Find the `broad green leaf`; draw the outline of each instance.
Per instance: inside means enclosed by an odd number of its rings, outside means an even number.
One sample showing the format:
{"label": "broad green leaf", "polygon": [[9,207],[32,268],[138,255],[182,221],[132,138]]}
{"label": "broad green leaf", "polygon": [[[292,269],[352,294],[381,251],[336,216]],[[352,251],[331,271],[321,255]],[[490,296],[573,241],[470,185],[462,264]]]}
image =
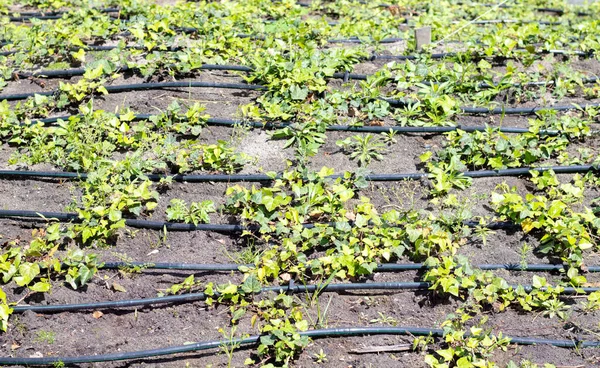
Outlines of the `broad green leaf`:
{"label": "broad green leaf", "polygon": [[259,293],[261,290],[261,285],[257,278],[255,276],[251,275],[246,279],[242,285],[242,290],[246,293],[248,294],[253,293]]}
{"label": "broad green leaf", "polygon": [[29,284],[40,272],[39,265],[36,263],[25,263],[20,265],[18,273],[20,275],[14,278],[15,283],[20,286],[25,286]]}

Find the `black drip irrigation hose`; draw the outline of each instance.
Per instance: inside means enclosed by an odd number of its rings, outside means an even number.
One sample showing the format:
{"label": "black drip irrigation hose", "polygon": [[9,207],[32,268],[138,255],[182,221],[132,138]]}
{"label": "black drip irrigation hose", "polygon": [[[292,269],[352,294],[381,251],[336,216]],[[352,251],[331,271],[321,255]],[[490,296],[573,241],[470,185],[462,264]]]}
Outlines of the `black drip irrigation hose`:
{"label": "black drip irrigation hose", "polygon": [[[86,70],[85,68],[77,68],[75,69],[49,70],[43,70],[35,72],[19,72],[12,74],[20,78],[40,77],[43,78],[66,78],[76,76],[80,76],[84,74]],[[198,68],[198,70],[219,70],[230,71],[251,72],[255,69],[247,66],[237,65],[227,65],[205,64]],[[345,82],[352,80],[366,80],[374,74],[361,74],[346,72],[336,72],[329,78],[337,79],[341,79]],[[556,84],[554,80],[548,81],[531,82],[519,83],[513,83],[512,86],[516,87],[544,86]],[[600,79],[599,77],[588,77],[581,80],[582,84],[590,84],[598,82]],[[119,72],[132,71],[139,71],[139,67],[129,67],[125,65],[117,68]],[[492,88],[499,85],[496,83],[491,84],[483,82],[476,86],[480,88]],[[434,83],[429,81],[424,81],[421,83],[429,85]],[[396,80],[393,78],[389,78],[390,83]]]}
{"label": "black drip irrigation hose", "polygon": [[[51,70],[43,70],[35,72],[22,72],[14,73],[20,78],[38,77],[47,78],[65,78],[84,75],[86,68],[77,68],[73,69]],[[204,64],[197,68],[200,70],[214,70],[233,71],[250,72],[254,70],[250,67],[238,65],[226,65],[208,64]],[[125,65],[117,68],[118,72],[133,71],[137,71],[140,69],[136,67],[129,67]]]}
{"label": "black drip irrigation hose", "polygon": [[[186,231],[210,231],[230,233],[233,232],[241,232],[245,230],[253,230],[253,228],[235,224],[192,224],[133,219],[125,219],[125,224],[131,227],[155,230]],[[33,219],[54,220],[64,222],[80,222],[81,220],[77,213],[47,212],[43,211],[9,210],[0,210],[0,218],[26,218]],[[306,224],[310,226],[313,224]]]}
{"label": "black drip irrigation hose", "polygon": [[152,262],[134,262],[136,261],[129,262],[117,261],[115,262],[105,262],[97,268],[102,269],[108,269],[110,270],[137,267],[141,267],[142,269],[163,270],[201,271],[222,271],[226,272],[235,271],[239,271],[240,266],[250,267],[254,266],[249,264],[244,265],[240,264],[194,264],[182,263]]}
{"label": "black drip irrigation hose", "polygon": [[[209,297],[218,297],[219,293],[215,291],[215,295],[211,296],[204,293],[194,293],[157,297],[114,301],[53,305],[25,305],[12,307],[14,313],[23,313],[27,311],[32,311],[38,313],[51,313],[97,309],[111,309],[146,306],[157,304],[188,303],[204,300]],[[292,283],[289,285],[264,287],[257,294],[269,292],[300,293],[329,292],[335,292],[357,290],[424,290],[430,287],[430,283],[424,282],[383,282],[381,283],[358,283],[336,284],[299,285]]]}
{"label": "black drip irrigation hose", "polygon": [[[74,69],[52,70],[43,70],[35,72],[17,72],[12,75],[21,78],[28,78],[32,77],[45,78],[67,78],[75,76],[83,76],[86,70],[85,68],[78,68]],[[205,64],[198,68],[198,70],[215,70],[230,71],[251,72],[255,69],[247,66],[235,65],[227,65]],[[345,72],[343,73],[335,73],[329,78],[342,79],[345,81],[352,80],[365,80],[370,76],[368,75]],[[135,67],[122,66],[117,68],[119,72],[132,71],[139,71],[139,68]]]}
{"label": "black drip irrigation hose", "polygon": [[[570,110],[594,108],[600,107],[600,103],[591,103],[579,105],[579,104],[574,103],[570,105],[540,106],[542,107],[505,107],[507,106],[493,108],[483,107],[468,107],[462,106],[459,108],[461,112],[465,114],[484,115],[533,115],[542,111],[570,111]],[[413,101],[397,99],[381,98],[388,103],[392,106],[397,107],[408,107]]]}
{"label": "black drip irrigation hose", "polygon": [[[357,37],[349,37],[351,38],[335,39],[330,39],[326,41],[329,43],[353,43],[360,44],[364,43],[364,41]],[[371,40],[375,43],[380,44],[385,44],[394,43],[402,41],[404,41],[404,38],[392,37],[388,38],[382,39],[378,41]]]}
{"label": "black drip irrigation hose", "polygon": [[[366,37],[362,37],[352,36],[352,37],[337,39],[329,39],[325,42],[332,43],[344,43],[363,44]],[[378,41],[371,39],[371,42],[382,44],[386,44],[398,42],[406,40],[404,38],[392,37],[388,37],[390,38],[385,38]],[[239,33],[234,35],[235,37],[242,38],[249,38],[255,40],[266,40],[268,36],[256,35]],[[181,27],[177,30],[186,34],[193,34],[198,32],[198,29],[193,27]]]}
{"label": "black drip irrigation hose", "polygon": [[[12,12],[18,14],[21,16],[34,17],[40,16],[57,15],[62,15],[67,13],[70,11],[44,11],[42,12]],[[89,9],[92,10],[97,11],[101,13],[110,13],[119,12],[122,10],[119,8],[92,8],[94,9]]]}
{"label": "black drip irrigation hose", "polygon": [[[51,11],[47,12],[13,12],[20,15],[8,17],[11,22],[21,22],[28,21],[32,19],[47,20],[52,20],[61,18],[70,11]],[[117,13],[122,10],[118,8],[103,8],[101,9],[92,9],[101,13]]]}
{"label": "black drip irrigation hose", "polygon": [[479,25],[500,24],[529,24],[552,25],[566,25],[566,23],[562,22],[543,21],[537,20],[528,20],[506,19],[495,19],[491,20],[468,20],[451,22],[454,24],[459,24],[466,23],[474,25]]}
{"label": "black drip irrigation hose", "polygon": [[[494,7],[506,9],[509,9],[513,7],[513,5],[507,4],[496,4],[492,3],[488,4],[480,3],[458,3],[458,5],[463,5],[470,6],[477,5],[485,7],[489,7],[493,8]],[[565,9],[544,7],[535,7],[534,10],[540,12],[544,12],[555,13],[559,15],[563,15],[566,11]],[[578,16],[591,16],[592,14],[585,12],[577,11],[579,12],[574,13]],[[395,5],[389,4],[382,3],[384,4],[379,4],[376,6],[386,8],[392,7]],[[296,5],[310,7],[311,4],[299,3]],[[359,3],[364,4],[369,4],[365,1],[358,1]]]}
{"label": "black drip irrigation hose", "polygon": [[[219,292],[210,295],[200,292],[193,293],[147,298],[111,301],[69,304],[43,305],[22,305],[12,307],[14,313],[23,313],[29,311],[37,313],[54,313],[87,310],[114,309],[149,306],[159,304],[188,303],[205,300],[209,297],[219,297]],[[344,292],[353,291],[396,290],[428,290],[432,285],[428,282],[396,282],[362,283],[321,284],[307,285],[298,285],[290,281],[290,285],[263,287],[257,294],[272,292],[295,294],[300,293]],[[583,287],[579,288],[569,287],[564,287],[561,294],[566,295],[589,293],[600,291],[600,287]],[[527,293],[535,288],[531,285],[511,285],[510,288],[522,287]]]}
{"label": "black drip irrigation hose", "polygon": [[[86,68],[76,68],[74,69],[50,70],[43,70],[35,72],[19,72],[12,74],[20,78],[40,77],[41,78],[65,78],[84,75]],[[217,70],[230,71],[251,72],[255,70],[251,67],[239,65],[227,65],[205,64],[197,68],[200,70]],[[359,80],[365,80],[370,76],[368,75],[345,72],[343,73],[335,73],[330,77],[337,79],[350,80],[354,79]],[[122,66],[117,68],[119,72],[130,71],[138,71],[140,68],[134,67]]]}
{"label": "black drip irrigation hose", "polygon": [[[564,9],[554,8],[550,8],[543,7],[539,8],[536,8],[537,11],[542,12],[546,12],[555,13],[559,15],[564,15],[566,11]],[[577,11],[575,14],[582,17],[585,16],[591,16],[592,14],[587,12]]]}
{"label": "black drip irrigation hose", "polygon": [[[203,264],[181,263],[155,262],[128,262],[118,261],[116,262],[104,262],[100,269],[117,269],[137,267],[153,270],[171,270],[194,271],[212,271],[237,272],[241,266],[253,268],[253,264]],[[484,270],[503,270],[529,272],[541,272],[564,271],[569,268],[567,265],[559,264],[528,264],[524,265],[517,263],[508,263],[506,264],[484,264],[474,265],[474,267]],[[390,263],[388,264],[380,264],[375,268],[374,272],[388,272],[417,271],[429,269],[424,263],[412,263],[398,264]],[[595,273],[600,271],[600,266],[586,266],[585,272]]]}
{"label": "black drip irrigation hose", "polygon": [[[110,51],[118,49],[122,48],[120,46],[112,46],[90,45],[86,45],[83,47],[72,47],[68,49],[68,51],[78,52],[81,49],[91,52],[100,51]],[[153,50],[159,51],[172,52],[181,51],[186,48],[182,46],[170,46],[164,49],[156,48]],[[127,45],[121,49],[131,50],[147,50],[147,48],[143,46],[137,45]],[[14,54],[20,51],[16,50],[7,50],[5,51],[0,51],[0,56],[6,56]],[[9,43],[0,44],[0,47],[6,46]]]}
{"label": "black drip irrigation hose", "polygon": [[[461,53],[453,52],[442,53],[401,55],[391,55],[374,53],[370,56],[363,59],[364,61],[389,60],[416,60],[423,57],[427,57],[431,59],[443,59],[457,56]],[[584,51],[574,50],[541,50],[534,53],[541,55],[551,54],[558,55],[571,55],[585,57],[593,57],[595,50]],[[97,51],[109,51],[122,48],[119,46],[109,46],[87,45],[84,47],[75,47],[69,48],[69,51],[77,52],[81,49],[92,52]],[[475,58],[500,58],[509,59],[514,57],[506,56],[485,56],[477,53],[473,53],[468,56]],[[184,46],[171,46],[164,49],[158,49],[158,51],[173,52],[184,50]],[[123,47],[124,49],[135,50],[147,50],[146,47],[138,45],[128,45]],[[19,50],[6,50],[0,52],[0,56],[6,56],[14,54]],[[380,43],[385,43],[396,42],[401,39],[396,38],[390,39],[381,40]],[[249,37],[256,39],[260,39],[262,37],[245,35],[236,35],[243,38],[242,36]],[[345,39],[351,43],[358,43],[356,39]],[[10,43],[0,43],[0,47],[4,47]],[[518,51],[528,51],[523,49]]]}
{"label": "black drip irrigation hose", "polygon": [[[339,125],[327,125],[326,131],[339,131],[365,133],[386,133],[392,131],[399,133],[422,133],[429,134],[434,133],[438,134],[461,130],[468,132],[485,131],[491,128],[488,126],[466,126],[460,125],[442,127],[417,127],[395,126],[361,126]],[[274,129],[290,126],[292,124],[286,123],[267,122],[267,123],[216,118],[209,118],[206,125],[217,126],[226,126],[228,127],[241,125],[255,128]],[[530,132],[529,128],[507,127],[490,127],[502,133],[512,133],[517,134]],[[557,130],[542,130],[537,131],[539,135],[546,135],[555,136],[560,134],[561,132]]]}
{"label": "black drip irrigation hose", "polygon": [[[121,85],[115,85],[103,86],[110,93],[117,93],[121,92],[171,88],[184,88],[188,87],[193,88],[219,88],[228,89],[251,90],[265,90],[264,86],[248,84],[234,83],[197,82],[193,82],[170,82],[144,83]],[[0,95],[0,101],[3,100],[9,101],[22,100],[33,97],[36,95],[50,96],[59,94],[60,90],[54,90],[54,91],[5,95]]]}
{"label": "black drip irrigation hose", "polygon": [[[69,51],[78,51],[82,49],[86,51],[109,51],[122,48],[119,46],[107,46],[85,45],[82,47],[77,47],[69,48]],[[326,40],[329,43],[340,43],[361,44],[365,43],[364,39],[357,37],[349,37],[351,38],[333,39]],[[376,41],[371,39],[371,42],[378,44],[389,44],[399,42],[404,40],[403,38],[391,37]],[[267,37],[262,36],[243,34],[236,34],[235,37],[242,38],[250,38],[254,40],[265,40]],[[126,45],[124,49],[142,50],[146,50],[146,47],[137,45]],[[0,52],[0,56],[7,56],[18,52],[18,50],[8,50]],[[185,48],[181,46],[172,46],[163,51],[180,51]],[[198,30],[194,28],[182,28],[181,31],[185,33],[194,33]],[[11,43],[9,41],[4,43],[0,44],[1,48]]]}
{"label": "black drip irrigation hose", "polygon": [[[131,91],[177,88],[215,88],[264,91],[267,87],[260,85],[233,83],[195,82],[172,82],[144,83],[121,85],[103,86],[110,93],[115,93]],[[499,115],[532,115],[542,111],[567,111],[577,109],[583,109],[600,107],[600,103],[592,103],[581,105],[576,104],[568,105],[534,107],[498,107],[494,108],[478,107],[460,107],[461,111],[466,114]],[[0,95],[0,100],[11,101],[22,100],[36,96],[34,95],[51,96],[59,94],[59,89],[54,91],[40,92],[6,95]],[[380,99],[387,102],[392,106],[397,107],[405,107],[410,105],[413,101],[385,98]]]}
{"label": "black drip irrigation hose", "polygon": [[[367,61],[386,60],[416,60],[424,57],[432,59],[442,59],[454,57],[461,55],[461,53],[453,52],[447,52],[443,53],[434,53],[430,54],[424,53],[420,54],[400,55],[379,54],[373,53],[370,57],[366,58]],[[593,50],[586,51],[574,50],[542,50],[534,52],[535,54],[544,55],[548,54],[559,55],[571,55],[585,57],[592,57],[595,51]],[[496,58],[509,59],[514,57],[508,56],[503,56],[495,55],[489,56],[476,53],[465,55],[474,58]],[[524,49],[522,50],[515,50],[517,51],[530,52]]]}
{"label": "black drip irrigation hose", "polygon": [[533,115],[541,111],[566,111],[578,109],[596,108],[600,107],[600,103],[592,103],[579,105],[575,103],[571,105],[543,106],[544,107],[521,107],[517,108],[505,107],[488,108],[472,107],[460,107],[461,111],[466,114],[503,115]]}
{"label": "black drip irrigation hose", "polygon": [[[43,78],[65,78],[84,75],[86,68],[75,68],[73,69],[51,70],[43,70],[35,72],[19,72],[12,74],[20,78],[38,77]],[[230,71],[251,72],[255,70],[251,67],[238,65],[227,65],[205,64],[197,68],[200,70],[219,70]],[[366,80],[370,75],[345,72],[343,73],[334,73],[330,78],[349,80],[353,79],[360,80]],[[117,68],[119,72],[130,71],[139,71],[138,67],[121,66]]]}
{"label": "black drip irrigation hose", "polygon": [[[256,226],[246,226],[238,224],[197,224],[179,223],[134,219],[125,219],[125,225],[136,228],[156,230],[181,231],[209,231],[227,233],[238,233],[244,231],[256,231],[260,228]],[[23,210],[0,210],[0,218],[23,219],[45,220],[46,221],[52,220],[64,222],[82,222],[77,213],[51,212]],[[490,229],[519,229],[519,225],[509,222],[491,222],[485,226]],[[302,227],[309,228],[314,228],[317,226],[335,226],[335,223],[305,223]],[[479,222],[475,221],[464,221],[463,226],[474,227],[479,226]]]}
{"label": "black drip irrigation hose", "polygon": [[[49,365],[59,363],[69,365],[74,364],[104,362],[141,359],[220,348],[226,346],[246,347],[253,346],[259,343],[261,336],[255,335],[250,337],[225,340],[217,340],[146,350],[85,356],[26,358],[0,357],[0,365],[23,365],[27,366],[42,365]],[[425,336],[440,337],[444,336],[443,329],[398,326],[400,327],[347,327],[309,330],[298,334],[314,339],[375,335]],[[548,345],[565,348],[591,348],[600,346],[600,341],[559,340],[528,337],[504,336],[509,339],[511,344],[522,345]]]}
{"label": "black drip irrigation hose", "polygon": [[[558,174],[586,173],[592,171],[598,171],[597,167],[593,165],[573,165],[571,166],[558,166],[536,167],[519,168],[496,170],[482,170],[461,172],[464,176],[473,178],[492,177],[515,176],[530,176],[532,171],[536,172],[553,171]],[[179,182],[270,182],[280,177],[279,175],[274,178],[265,174],[234,174],[230,175],[226,174],[191,174],[187,175],[177,174],[172,176],[160,174],[149,174],[145,176],[152,181],[157,181],[169,177]],[[0,170],[0,177],[44,178],[65,179],[75,179],[86,180],[88,175],[84,173],[52,171],[47,172],[41,171]],[[428,177],[428,173],[410,173],[406,174],[371,174],[364,177],[369,181],[377,181],[384,182],[410,180],[417,180]],[[341,177],[341,174],[337,174],[328,177],[334,179]]]}
{"label": "black drip irrigation hose", "polygon": [[12,22],[25,22],[33,20],[31,19],[46,20],[53,20],[60,19],[64,16],[62,15],[43,15],[45,16],[39,15],[41,16],[19,16],[15,17],[13,16],[9,17],[9,21]]}
{"label": "black drip irrigation hose", "polygon": [[[530,132],[529,128],[507,127],[473,126],[464,126],[460,124],[454,126],[440,127],[414,127],[392,126],[361,126],[339,125],[327,125],[326,131],[341,131],[363,133],[387,133],[391,131],[399,133],[413,133],[438,134],[461,130],[467,132],[482,132],[491,128],[503,133],[521,134]],[[208,118],[205,123],[210,126],[222,126],[226,127],[245,126],[264,129],[277,129],[293,125],[289,123],[277,122],[268,122],[264,123],[253,121],[249,121],[218,118]],[[31,124],[41,123],[45,125],[55,124],[60,120],[66,121],[72,117],[82,116],[80,115],[64,116],[32,120]],[[536,134],[554,136],[561,134],[559,130],[551,130],[541,129]],[[148,114],[135,114],[134,121],[147,120],[156,115]],[[26,123],[21,123],[21,125],[26,125]]]}

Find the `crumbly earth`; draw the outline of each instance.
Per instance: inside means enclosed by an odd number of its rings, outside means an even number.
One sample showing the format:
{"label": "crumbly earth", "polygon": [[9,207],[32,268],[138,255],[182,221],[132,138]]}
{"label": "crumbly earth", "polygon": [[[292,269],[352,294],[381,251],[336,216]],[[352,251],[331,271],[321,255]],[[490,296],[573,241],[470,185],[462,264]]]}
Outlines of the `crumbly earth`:
{"label": "crumbly earth", "polygon": [[[91,312],[40,314],[29,312],[13,316],[7,333],[0,335],[0,354],[15,356],[72,356],[133,351],[225,338],[218,328],[228,324],[227,307],[208,308],[202,301],[193,303],[100,311],[104,314],[98,318]],[[433,300],[428,293],[410,291],[352,292],[320,295],[319,299],[322,323],[326,327],[393,325],[437,328],[442,321],[461,304],[453,300]],[[111,249],[93,249],[106,261],[125,259],[152,262],[233,263],[241,249],[238,235],[209,232],[169,232],[166,237],[156,231],[127,229]],[[63,285],[54,285],[52,293],[29,295],[21,288],[8,290],[9,300],[39,304],[58,304],[154,297],[157,292],[183,280],[189,273],[178,271],[145,271],[140,274],[103,270],[85,288],[75,291]],[[312,342],[294,365],[298,367],[315,366],[317,354],[322,350],[327,360],[317,365],[324,367],[423,367],[423,353],[408,351],[359,354],[353,351],[372,346],[412,344],[411,336],[368,336],[360,337],[319,339]],[[242,105],[251,102],[259,93],[209,88],[182,88],[114,94],[95,98],[94,108],[112,111],[125,106],[139,113],[153,113],[166,108],[174,99],[201,102],[212,117],[234,118]],[[600,312],[586,314],[580,306],[583,299],[566,298],[573,308],[567,321],[509,310],[502,313],[487,311],[492,329],[511,336],[531,336],[562,339],[599,340],[596,333],[600,320]],[[79,193],[74,183],[60,180],[19,180],[0,178],[0,209],[62,211]],[[285,161],[293,158],[293,151],[283,149],[284,142],[271,140],[267,131],[209,127],[202,132],[202,142],[233,139],[239,150],[256,158],[255,162],[244,169],[243,173],[279,171],[286,167]],[[475,263],[542,263],[547,261],[539,255],[521,252],[524,242],[534,248],[538,239],[518,232],[496,230],[484,244],[475,238],[460,250]],[[372,163],[370,170],[379,173],[407,173],[420,171],[418,155],[442,147],[445,139],[440,135],[408,134],[396,136],[397,142],[389,147],[383,159]],[[565,367],[591,367],[600,365],[600,354],[597,349],[570,350],[544,346],[511,346],[507,351],[497,354],[496,360],[500,365],[523,359]],[[374,183],[360,194],[370,198],[380,212],[396,206],[428,209],[427,189],[422,182]],[[229,359],[222,350],[214,349],[205,352],[113,363],[82,364],[78,367],[226,367]],[[221,183],[174,183],[161,197],[152,219],[164,220],[164,211],[170,199],[179,198],[189,201],[213,200],[217,206],[224,203],[224,193],[228,185]],[[501,182],[518,188],[520,194],[531,190],[527,180],[516,177],[475,179],[471,188],[457,194],[474,215],[493,215],[488,196]],[[357,164],[341,152],[335,142],[353,133],[327,132],[327,142],[311,160],[311,168],[332,167],[337,172],[358,168]],[[0,242],[18,239],[26,245],[41,223],[0,219]],[[527,127],[527,117],[494,117],[460,116],[456,122],[466,125],[482,124]],[[213,273],[195,273],[199,281],[220,283],[239,280],[239,275],[231,272]],[[418,281],[420,275],[415,272],[374,274],[372,281]],[[220,82],[238,82],[242,79],[234,73],[204,72],[194,80]],[[10,83],[3,93],[40,91],[39,85],[24,80]],[[512,283],[531,283],[531,273],[496,271]],[[15,169],[7,161],[15,149],[4,144],[0,149],[0,169]],[[241,367],[250,353],[242,347],[233,355],[231,366]],[[378,62],[358,65],[356,72],[374,72]],[[319,317],[315,307],[307,304],[306,311],[310,321],[317,321]],[[599,64],[573,60],[576,68],[588,68]],[[141,78],[130,76],[114,83],[137,83]],[[217,214],[212,217],[212,223],[227,223],[228,219]],[[597,147],[597,139],[575,145]],[[550,280],[559,279],[558,274],[538,273]],[[49,80],[46,88],[54,88],[59,80]],[[589,282],[600,282],[600,277],[589,274]],[[114,291],[113,283],[121,285],[126,292]],[[590,258],[590,264],[600,263],[597,255]],[[50,169],[46,164],[28,169]],[[297,295],[305,303],[306,295]]]}

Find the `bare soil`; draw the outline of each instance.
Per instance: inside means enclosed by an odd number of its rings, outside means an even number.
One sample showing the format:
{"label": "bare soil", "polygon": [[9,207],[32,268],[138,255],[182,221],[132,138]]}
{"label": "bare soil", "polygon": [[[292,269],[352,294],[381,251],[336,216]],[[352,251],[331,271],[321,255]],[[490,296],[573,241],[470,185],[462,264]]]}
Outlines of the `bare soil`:
{"label": "bare soil", "polygon": [[[158,306],[134,309],[102,310],[103,316],[96,319],[91,312],[39,314],[29,312],[13,316],[8,332],[0,336],[0,349],[4,355],[27,357],[40,353],[46,356],[71,356],[134,351],[224,338],[217,328],[227,325],[228,315],[225,307],[210,308],[201,302],[185,304]],[[322,308],[328,307],[326,317],[327,327],[377,325],[384,316],[400,326],[436,327],[461,304],[454,300],[435,300],[420,291],[323,294],[319,300]],[[106,261],[126,259],[151,262],[232,263],[232,257],[242,249],[237,235],[208,232],[170,232],[164,242],[161,234],[155,231],[128,229],[111,249],[93,249]],[[138,274],[104,270],[85,288],[75,291],[63,285],[54,285],[52,292],[29,297],[22,288],[7,290],[10,300],[39,304],[58,304],[154,297],[157,292],[183,280],[190,273],[149,271]],[[94,98],[94,107],[108,111],[128,107],[139,113],[152,113],[164,109],[174,100],[197,101],[206,105],[207,113],[215,117],[236,118],[240,106],[251,102],[259,93],[211,88],[182,88],[113,94]],[[315,364],[314,356],[322,349],[328,358],[320,367],[424,367],[423,353],[409,352],[357,355],[350,351],[363,347],[412,343],[412,337],[390,336],[315,339],[294,365],[306,368]],[[585,314],[579,305],[583,299],[566,298],[574,307],[567,321],[509,310],[502,313],[488,312],[491,327],[508,335],[568,339],[599,340],[596,333],[600,320],[600,313]],[[74,183],[55,180],[18,180],[0,178],[0,209],[20,210],[63,211],[78,192]],[[258,129],[240,132],[227,128],[207,127],[200,138],[206,142],[234,138],[238,149],[256,158],[256,162],[244,169],[243,174],[285,169],[285,159],[293,159],[293,152],[283,149],[284,142],[270,140],[267,132]],[[474,239],[460,250],[475,263],[545,263],[545,259],[530,252],[521,255],[523,242],[535,247],[537,238],[517,232],[499,230],[490,236],[486,245]],[[444,146],[443,135],[396,135],[397,143],[388,148],[383,160],[373,162],[369,168],[376,173],[404,173],[420,171],[418,155]],[[574,367],[592,367],[600,364],[598,349],[569,350],[545,346],[512,346],[495,357],[501,366],[512,360],[530,359],[534,362]],[[428,209],[427,189],[422,182],[374,183],[360,194],[371,198],[380,212],[394,206]],[[78,367],[227,367],[227,356],[218,350],[199,353],[115,363],[82,364]],[[523,194],[530,190],[524,177],[475,179],[472,187],[459,195],[475,216],[493,215],[488,196],[503,181]],[[164,211],[170,199],[179,198],[189,201],[213,200],[217,206],[223,203],[226,184],[204,183],[175,183],[161,197],[153,219],[164,219]],[[318,169],[325,165],[339,172],[358,168],[357,164],[341,152],[334,142],[354,134],[327,132],[327,142],[311,160],[311,167]],[[25,245],[31,238],[31,231],[44,223],[0,219],[0,242],[18,239]],[[511,116],[502,117],[459,116],[456,122],[467,125],[483,124],[527,127],[527,117]],[[240,280],[238,273],[198,273],[195,277],[203,282],[221,283]],[[203,72],[195,81],[240,82],[239,75],[220,72]],[[375,281],[419,281],[419,273],[405,272],[394,274],[374,274],[371,279]],[[3,94],[40,91],[39,86],[24,80],[8,84]],[[530,284],[532,273],[496,271],[510,282]],[[14,149],[5,145],[0,148],[0,169],[15,169],[7,161]],[[248,352],[234,354],[232,365],[241,368]],[[374,72],[379,63],[361,64],[359,72]],[[137,76],[116,80],[113,84],[141,82]],[[110,286],[115,282],[123,286],[126,292],[117,292]],[[537,273],[551,280],[559,279],[559,274]],[[216,214],[213,223],[224,223],[228,220]],[[59,80],[49,80],[46,88],[55,88]],[[586,275],[591,282],[600,282],[599,276]],[[578,66],[589,67],[590,62],[577,62]],[[579,142],[576,147],[586,147],[590,142]],[[308,313],[316,319],[314,308],[309,308]],[[556,103],[565,104],[572,101],[568,99]]]}

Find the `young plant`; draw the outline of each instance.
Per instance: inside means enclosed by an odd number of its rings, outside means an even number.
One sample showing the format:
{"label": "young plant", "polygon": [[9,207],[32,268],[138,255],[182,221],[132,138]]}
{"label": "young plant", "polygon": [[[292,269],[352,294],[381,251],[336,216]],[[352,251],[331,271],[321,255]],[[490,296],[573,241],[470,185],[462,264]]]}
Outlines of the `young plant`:
{"label": "young plant", "polygon": [[197,202],[192,202],[189,207],[187,205],[185,201],[180,199],[172,199],[166,211],[167,221],[181,221],[187,223],[193,223],[195,226],[199,223],[209,223],[210,219],[209,214],[216,212],[213,201],[207,200],[199,203]]}
{"label": "young plant", "polygon": [[370,134],[363,135],[356,135],[342,140],[338,140],[335,144],[343,149],[345,153],[349,155],[352,160],[356,159],[359,163],[359,166],[364,167],[368,166],[373,159],[378,160],[382,160],[386,144],[380,141],[380,139]]}

